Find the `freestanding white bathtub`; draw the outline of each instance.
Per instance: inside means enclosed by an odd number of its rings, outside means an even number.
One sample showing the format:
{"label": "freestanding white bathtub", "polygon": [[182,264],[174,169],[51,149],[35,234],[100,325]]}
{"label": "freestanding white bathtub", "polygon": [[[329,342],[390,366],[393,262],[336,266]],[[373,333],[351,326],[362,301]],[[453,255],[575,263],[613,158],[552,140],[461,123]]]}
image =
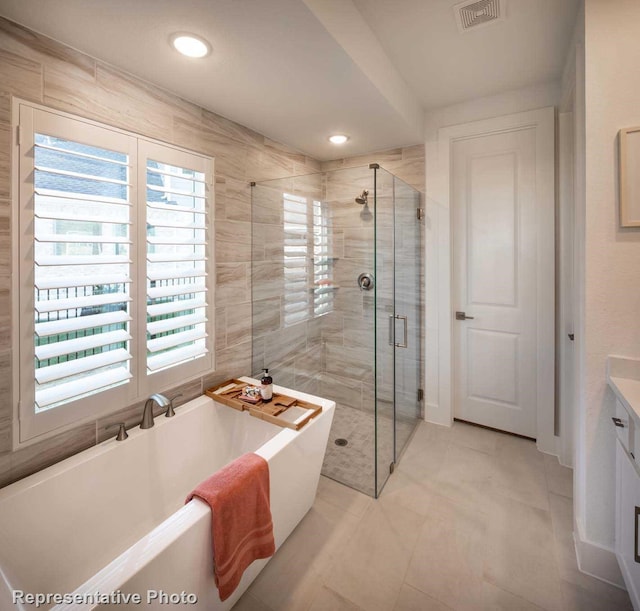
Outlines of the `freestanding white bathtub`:
{"label": "freestanding white bathtub", "polygon": [[[334,402],[276,387],[279,391],[323,405],[323,412],[298,431],[275,426],[202,396],[182,406],[173,418],[156,417],[154,429],[131,429],[127,441],[110,440],[0,490],[0,610],[25,609],[85,610],[112,606],[118,609],[178,609],[229,610],[268,561],[257,560],[247,569],[236,592],[222,604],[214,584],[211,545],[211,514],[209,506],[196,498],[184,506],[184,498],[198,483],[243,453],[254,451],[269,462],[271,507],[276,548],[280,546],[313,504],[334,410]],[[14,603],[14,592],[24,591],[23,601],[29,601],[28,595],[73,594],[73,601],[38,605]],[[114,596],[118,604],[78,603],[97,593]],[[141,605],[129,597],[133,595],[140,595]]]}

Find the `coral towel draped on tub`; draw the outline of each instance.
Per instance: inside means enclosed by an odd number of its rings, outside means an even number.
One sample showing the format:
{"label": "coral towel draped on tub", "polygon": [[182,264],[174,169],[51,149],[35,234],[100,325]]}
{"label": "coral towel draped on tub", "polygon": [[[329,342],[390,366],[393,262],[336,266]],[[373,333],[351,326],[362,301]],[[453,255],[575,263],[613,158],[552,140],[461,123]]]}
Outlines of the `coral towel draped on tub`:
{"label": "coral towel draped on tub", "polygon": [[188,496],[185,502],[189,502],[194,496],[200,498],[210,506],[212,511],[212,538],[215,580],[221,601],[226,600],[237,587],[244,571],[254,560],[270,557],[275,551],[270,503],[268,463],[261,457],[253,453],[247,453],[224,467],[197,486],[195,490]]}

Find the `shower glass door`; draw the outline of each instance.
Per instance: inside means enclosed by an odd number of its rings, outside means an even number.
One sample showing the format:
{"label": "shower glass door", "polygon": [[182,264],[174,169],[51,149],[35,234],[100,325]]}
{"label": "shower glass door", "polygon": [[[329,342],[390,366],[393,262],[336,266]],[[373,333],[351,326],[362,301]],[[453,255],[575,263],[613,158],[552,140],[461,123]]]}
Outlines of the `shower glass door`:
{"label": "shower glass door", "polygon": [[396,437],[395,456],[397,462],[420,416],[420,403],[418,392],[421,387],[422,370],[421,372],[423,338],[422,327],[422,246],[421,233],[423,224],[418,217],[418,209],[420,205],[420,193],[398,178],[394,176],[394,303],[396,330],[394,373],[394,396]]}
{"label": "shower glass door", "polygon": [[420,406],[418,391],[421,386],[422,320],[421,281],[421,234],[422,224],[417,214],[420,203],[420,193],[382,168],[375,168],[375,250],[376,288],[375,296],[376,326],[375,376],[376,382],[375,418],[376,446],[376,497],[380,493],[410,437],[420,417]]}

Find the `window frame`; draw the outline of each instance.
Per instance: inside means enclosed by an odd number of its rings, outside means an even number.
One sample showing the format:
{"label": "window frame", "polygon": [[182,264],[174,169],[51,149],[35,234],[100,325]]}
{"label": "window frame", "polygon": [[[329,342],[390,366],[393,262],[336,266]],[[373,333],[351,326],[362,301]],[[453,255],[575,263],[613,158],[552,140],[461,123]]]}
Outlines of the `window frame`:
{"label": "window frame", "polygon": [[[215,222],[214,161],[211,157],[98,122],[13,97],[12,102],[12,133],[16,135],[12,149],[11,179],[12,191],[12,333],[13,399],[14,407],[13,430],[13,449],[18,449],[107,415],[143,399],[153,392],[162,392],[180,383],[196,379],[214,370],[215,340],[215,265],[214,254]],[[38,413],[35,409],[34,324],[34,177],[34,140],[37,132],[120,151],[129,155],[130,210],[130,274],[131,318],[130,327],[131,379],[126,383]],[[147,375],[146,362],[146,272],[146,162],[145,151],[153,151],[155,160],[201,172],[205,175],[206,239],[205,252],[206,292],[206,356]]]}

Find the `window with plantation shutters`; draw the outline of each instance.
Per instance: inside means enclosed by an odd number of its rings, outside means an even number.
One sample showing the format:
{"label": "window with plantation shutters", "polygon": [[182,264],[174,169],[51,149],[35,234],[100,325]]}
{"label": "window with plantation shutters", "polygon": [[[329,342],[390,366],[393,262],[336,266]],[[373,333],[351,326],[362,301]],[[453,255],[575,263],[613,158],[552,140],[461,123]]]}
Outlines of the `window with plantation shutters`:
{"label": "window with plantation shutters", "polygon": [[13,305],[18,327],[15,344],[16,366],[19,373],[19,444],[71,423],[114,411],[178,382],[211,371],[213,364],[212,317],[206,314],[212,296],[210,203],[213,160],[205,157],[104,126],[21,102],[13,118],[18,127],[16,215],[19,233],[15,275],[19,280],[19,300]]}

